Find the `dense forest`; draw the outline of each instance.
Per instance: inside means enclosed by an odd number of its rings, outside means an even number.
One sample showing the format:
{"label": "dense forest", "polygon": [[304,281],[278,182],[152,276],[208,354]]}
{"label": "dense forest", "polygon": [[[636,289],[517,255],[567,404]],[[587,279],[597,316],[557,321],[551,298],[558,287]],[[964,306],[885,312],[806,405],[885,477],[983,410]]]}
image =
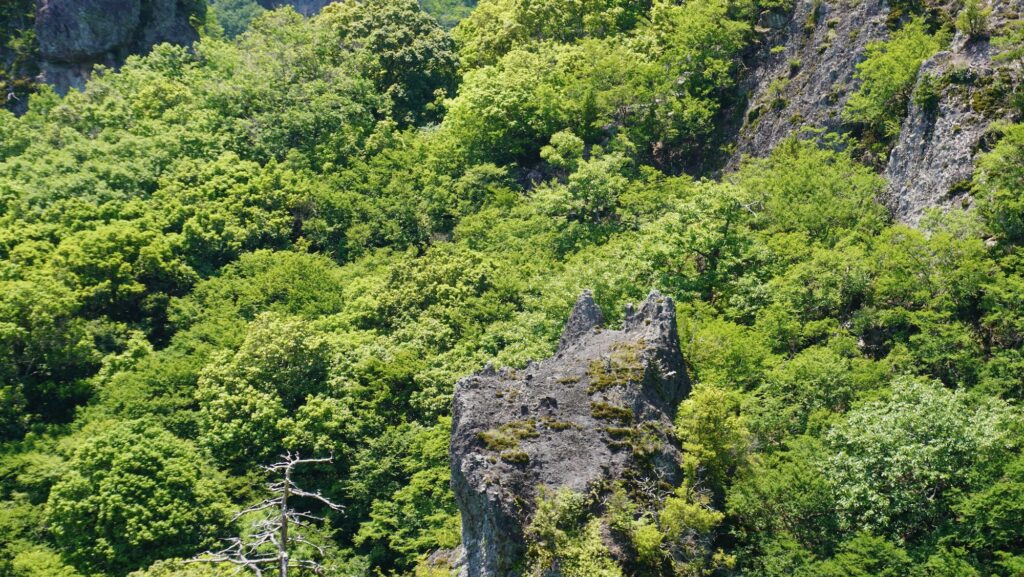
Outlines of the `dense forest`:
{"label": "dense forest", "polygon": [[[474,8],[454,2],[406,0],[344,0],[309,18],[236,0],[216,0],[191,48],[164,44],[114,70],[97,69],[85,89],[59,96],[46,85],[26,88],[27,111],[0,115],[0,575],[17,577],[218,577],[234,570],[208,563],[181,563],[244,531],[258,514],[233,515],[265,497],[266,466],[287,451],[334,459],[297,470],[298,482],[342,507],[310,506],[323,520],[304,535],[297,554],[317,557],[329,575],[449,575],[428,558],[460,544],[460,520],[448,481],[453,383],[489,362],[516,367],[551,354],[576,295],[589,287],[611,324],[654,287],[677,302],[681,346],[694,387],[674,420],[685,480],[660,500],[623,490],[604,521],[631,542],[630,562],[612,562],[572,495],[540,507],[523,575],[632,576],[1021,577],[1024,564],[1024,123],[991,125],[972,180],[961,184],[974,200],[970,210],[932,210],[915,228],[895,221],[877,200],[887,187],[877,168],[899,133],[900,111],[971,75],[915,80],[921,63],[957,39],[986,38],[1009,67],[1024,58],[1024,27],[1018,19],[991,25],[985,3],[896,2],[888,41],[872,44],[857,69],[858,89],[844,106],[842,131],[803,131],[726,171],[747,57],[764,41],[764,16],[791,12],[790,0],[483,0]],[[1003,88],[998,104],[1020,123],[1024,96],[1019,84]]]}

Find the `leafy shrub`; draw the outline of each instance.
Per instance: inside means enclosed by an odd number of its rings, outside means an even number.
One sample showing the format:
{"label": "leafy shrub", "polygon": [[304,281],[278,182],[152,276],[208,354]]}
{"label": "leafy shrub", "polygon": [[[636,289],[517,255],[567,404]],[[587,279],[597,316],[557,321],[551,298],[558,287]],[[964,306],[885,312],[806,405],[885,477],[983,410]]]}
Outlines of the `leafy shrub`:
{"label": "leafy shrub", "polygon": [[564,577],[622,577],[622,571],[612,559],[602,540],[600,518],[591,518],[588,512],[589,502],[585,496],[564,489],[552,495],[541,492],[538,496],[537,507],[532,520],[526,531],[528,551],[528,568],[526,574],[532,577],[541,577],[556,567]]}
{"label": "leafy shrub", "polygon": [[972,39],[986,36],[989,31],[988,21],[992,11],[992,7],[982,7],[982,0],[966,0],[963,7],[957,16],[956,21],[956,27],[958,31]]}
{"label": "leafy shrub", "polygon": [[1004,243],[1018,243],[1024,240],[1024,203],[1019,192],[1024,183],[1024,125],[1017,124],[1006,128],[1004,135],[992,151],[982,156],[978,162],[978,174],[976,178],[981,212],[992,231],[999,235]]}
{"label": "leafy shrub", "polygon": [[857,65],[856,78],[860,86],[850,97],[843,111],[843,118],[848,122],[858,124],[873,132],[881,139],[888,140],[898,134],[915,79],[922,63],[940,49],[948,40],[944,33],[929,34],[924,18],[917,17],[909,22],[888,40],[871,43],[866,49],[865,59]]}
{"label": "leafy shrub", "polygon": [[827,440],[834,451],[826,471],[837,492],[837,509],[844,526],[907,538],[936,526],[952,507],[951,497],[961,490],[987,479],[966,477],[958,471],[973,470],[975,465],[1002,461],[1008,446],[1009,423],[1015,418],[1011,409],[996,401],[973,409],[962,394],[949,391],[939,385],[907,380],[894,382],[892,398],[867,403],[850,413],[844,421],[828,433]]}
{"label": "leafy shrub", "polygon": [[47,505],[47,516],[57,543],[83,567],[120,575],[166,557],[188,557],[209,544],[226,522],[227,504],[219,474],[208,465],[192,445],[151,424],[137,421],[117,424],[83,443],[69,461],[67,471],[52,489]]}

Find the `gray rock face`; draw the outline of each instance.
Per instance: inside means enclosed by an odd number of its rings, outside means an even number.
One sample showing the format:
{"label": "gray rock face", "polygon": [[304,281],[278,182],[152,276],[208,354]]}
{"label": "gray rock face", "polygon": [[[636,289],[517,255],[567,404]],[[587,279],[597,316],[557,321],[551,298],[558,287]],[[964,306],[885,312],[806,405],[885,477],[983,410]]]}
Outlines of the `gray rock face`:
{"label": "gray rock face", "polygon": [[614,481],[632,474],[678,482],[678,452],[668,434],[676,406],[690,390],[678,342],[674,302],[654,291],[637,311],[628,306],[622,330],[600,329],[601,314],[588,291],[575,304],[555,356],[538,364],[530,362],[524,370],[486,368],[456,384],[450,452],[453,490],[462,516],[464,559],[463,574],[469,577],[510,577],[516,574],[525,550],[522,534],[530,519],[539,487],[587,492],[603,481]]}
{"label": "gray rock face", "polygon": [[[797,0],[791,16],[765,14],[759,25],[765,36],[764,46],[751,60],[751,70],[743,84],[749,97],[746,114],[736,140],[735,152],[727,168],[736,168],[742,155],[765,156],[783,139],[805,128],[842,131],[841,110],[857,85],[854,76],[857,64],[863,60],[866,44],[889,38],[886,22],[890,11],[886,0],[851,2],[844,0]],[[891,183],[883,201],[897,220],[916,226],[924,212],[931,207],[949,208],[970,206],[967,187],[973,172],[974,160],[993,120],[1011,120],[1007,108],[993,101],[993,88],[1009,94],[1009,88],[1021,82],[1022,63],[993,63],[995,49],[984,39],[970,41],[958,36],[951,49],[935,55],[922,66],[918,76],[918,88],[926,75],[940,87],[936,101],[928,106],[911,103],[883,174]],[[990,27],[994,30],[1024,10],[1024,0],[994,0]],[[952,3],[944,9],[953,14],[959,6]]]}
{"label": "gray rock face", "polygon": [[82,88],[93,66],[100,64],[112,67],[120,66],[128,55],[146,53],[153,45],[164,42],[187,45],[198,39],[198,35],[189,20],[192,14],[185,0],[37,0],[35,28],[40,50],[42,76],[41,80],[52,85],[62,94],[72,87]]}
{"label": "gray rock face", "polygon": [[66,63],[88,60],[128,43],[139,24],[141,5],[140,0],[43,0],[37,9],[36,30],[41,56],[46,60]]}
{"label": "gray rock face", "polygon": [[[891,153],[885,172],[889,187],[885,202],[896,219],[905,223],[916,225],[926,210],[932,207],[966,206],[970,201],[964,184],[970,180],[973,172],[973,157],[977,146],[989,123],[988,119],[972,110],[969,99],[964,98],[947,88],[939,97],[936,107],[930,110],[911,103],[909,113],[903,124],[898,141]],[[919,75],[918,87],[926,74],[938,78],[948,72],[955,58],[954,53],[947,51],[935,56],[924,64]],[[982,73],[988,62],[987,49],[975,50],[964,60],[974,73]],[[963,91],[970,93],[973,88],[962,86]]]}
{"label": "gray rock face", "polygon": [[797,0],[790,15],[768,13],[761,18],[758,28],[766,33],[763,47],[752,60],[750,73],[743,83],[748,96],[748,106],[729,167],[735,169],[742,155],[765,156],[782,140],[805,127],[818,127],[833,131],[839,129],[841,112],[850,95],[855,89],[854,73],[868,43],[889,38],[886,23],[890,8],[885,0],[864,0],[857,2],[842,0]]}
{"label": "gray rock face", "polygon": [[[971,206],[968,185],[973,174],[974,161],[989,127],[994,120],[1011,120],[1006,104],[999,101],[999,95],[1011,93],[1011,87],[1022,82],[1022,67],[1020,62],[1000,64],[993,61],[996,51],[985,38],[969,42],[965,38],[959,37],[954,40],[952,49],[935,55],[923,64],[918,74],[916,90],[920,90],[923,82],[930,82],[938,88],[936,102],[927,106],[912,102],[885,171],[890,186],[885,201],[896,220],[916,226],[927,209],[934,207],[945,209]],[[998,26],[1004,13],[1016,13],[1024,7],[1024,2],[1015,0],[997,4],[993,17],[993,26]]]}

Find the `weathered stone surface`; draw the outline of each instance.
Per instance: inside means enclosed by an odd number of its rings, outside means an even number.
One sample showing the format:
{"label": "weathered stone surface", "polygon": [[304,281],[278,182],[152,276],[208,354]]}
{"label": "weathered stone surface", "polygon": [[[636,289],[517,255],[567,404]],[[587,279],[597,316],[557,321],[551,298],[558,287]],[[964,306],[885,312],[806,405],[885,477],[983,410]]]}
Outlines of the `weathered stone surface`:
{"label": "weathered stone surface", "polygon": [[562,351],[576,342],[584,335],[603,325],[604,321],[603,315],[593,298],[591,290],[586,290],[578,299],[566,323],[561,336],[558,350]]}
{"label": "weathered stone surface", "polygon": [[582,295],[571,313],[556,356],[520,370],[487,368],[457,382],[453,405],[453,427],[450,450],[453,488],[462,517],[464,557],[463,574],[469,577],[513,576],[524,552],[523,531],[529,521],[539,487],[566,488],[581,492],[632,475],[678,482],[678,452],[668,434],[677,404],[690,390],[678,342],[674,302],[654,291],[637,311],[629,306],[622,330],[600,329],[600,311],[588,291]]}
{"label": "weathered stone surface", "polygon": [[[897,142],[890,155],[884,176],[889,180],[889,189],[884,201],[896,219],[915,226],[929,208],[951,209],[971,206],[969,183],[973,174],[975,157],[982,148],[985,136],[993,121],[1013,119],[1007,103],[1000,101],[999,96],[1009,94],[1022,80],[1022,63],[1002,63],[994,61],[997,51],[986,38],[970,40],[958,34],[950,49],[936,54],[921,66],[915,90],[928,78],[938,89],[936,102],[931,107],[911,102]],[[1016,14],[1024,8],[1024,0],[1007,0],[995,3],[991,26],[999,27],[1007,14]]]}
{"label": "weathered stone surface", "polygon": [[890,8],[885,0],[864,0],[857,2],[842,0],[797,0],[789,15],[770,13],[763,15],[758,28],[764,32],[762,47],[749,61],[750,70],[742,85],[748,95],[748,104],[729,167],[735,169],[742,155],[767,156],[783,139],[804,128],[823,128],[830,131],[840,129],[842,108],[856,87],[854,76],[857,63],[863,60],[865,47],[869,42],[887,39],[889,34],[886,23]]}
{"label": "weathered stone surface", "polygon": [[41,56],[45,60],[61,62],[75,62],[92,59],[130,42],[138,26],[141,9],[141,0],[42,0],[37,10],[36,30]]}
{"label": "weathered stone surface", "polygon": [[[858,86],[854,76],[868,43],[888,39],[889,4],[884,0],[849,2],[845,0],[797,0],[791,16],[765,14],[759,24],[765,39],[763,46],[749,61],[750,70],[743,83],[749,100],[728,169],[734,169],[743,155],[766,156],[782,140],[805,128],[842,131],[841,109]],[[1015,85],[1021,82],[1021,63],[993,63],[994,50],[986,38],[972,40],[957,36],[950,49],[933,56],[920,69],[918,83],[927,74],[938,80],[942,90],[933,109],[911,103],[883,173],[891,184],[883,201],[898,220],[915,226],[930,207],[950,208],[970,206],[967,185],[972,175],[974,162],[992,120],[1009,119],[1008,110],[992,106],[987,94],[994,81]],[[1024,10],[1024,0],[994,0],[990,24],[993,31]],[[943,10],[954,14],[960,5],[951,1]],[[958,81],[948,82],[957,74],[968,76]]]}
{"label": "weathered stone surface", "polygon": [[113,67],[120,66],[128,55],[146,53],[155,44],[166,42],[187,46],[199,38],[190,21],[192,3],[181,0],[37,0],[35,28],[40,50],[41,81],[52,85],[62,94],[72,87],[82,88],[93,67],[98,64]]}

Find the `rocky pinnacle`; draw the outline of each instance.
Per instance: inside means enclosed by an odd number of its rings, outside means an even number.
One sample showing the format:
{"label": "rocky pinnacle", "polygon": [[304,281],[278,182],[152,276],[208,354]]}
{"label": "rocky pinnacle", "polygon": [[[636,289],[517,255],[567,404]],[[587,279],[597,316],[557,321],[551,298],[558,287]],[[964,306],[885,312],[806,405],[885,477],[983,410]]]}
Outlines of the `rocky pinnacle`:
{"label": "rocky pinnacle", "polygon": [[453,404],[453,426],[450,449],[453,488],[462,519],[464,556],[461,574],[470,577],[518,575],[525,551],[524,538],[539,488],[593,491],[626,476],[678,481],[678,452],[669,433],[677,404],[688,394],[690,386],[679,347],[674,302],[654,291],[638,308],[627,307],[622,330],[602,329],[603,317],[589,290],[580,295],[567,321],[555,355],[540,363],[530,363],[520,370],[487,368],[457,382]]}

